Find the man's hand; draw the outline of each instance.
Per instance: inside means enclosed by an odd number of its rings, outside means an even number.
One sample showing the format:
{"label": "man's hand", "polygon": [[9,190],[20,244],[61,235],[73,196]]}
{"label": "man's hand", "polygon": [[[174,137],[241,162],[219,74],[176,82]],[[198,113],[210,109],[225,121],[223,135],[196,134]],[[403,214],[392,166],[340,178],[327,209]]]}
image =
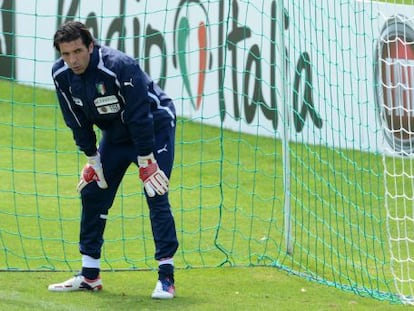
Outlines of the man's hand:
{"label": "man's hand", "polygon": [[165,194],[168,191],[169,181],[164,172],[160,170],[156,161],[154,157],[153,153],[146,156],[138,156],[139,172],[139,176],[143,183],[146,191],[149,197],[154,197],[156,194],[161,195]]}
{"label": "man's hand", "polygon": [[100,188],[105,189],[108,187],[107,183],[105,179],[99,153],[94,156],[88,157],[88,162],[84,167],[81,173],[81,178],[77,186],[77,191],[80,193],[83,188],[89,183],[95,180]]}

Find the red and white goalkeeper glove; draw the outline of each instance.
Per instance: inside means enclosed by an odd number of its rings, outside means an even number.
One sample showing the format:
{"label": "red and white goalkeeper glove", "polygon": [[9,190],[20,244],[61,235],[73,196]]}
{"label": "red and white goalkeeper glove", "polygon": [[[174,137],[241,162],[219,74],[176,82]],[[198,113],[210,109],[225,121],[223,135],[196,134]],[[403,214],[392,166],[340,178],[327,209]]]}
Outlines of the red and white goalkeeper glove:
{"label": "red and white goalkeeper glove", "polygon": [[101,162],[99,152],[94,156],[88,157],[87,163],[82,170],[81,174],[81,178],[77,186],[77,191],[80,193],[83,188],[92,181],[96,181],[99,187],[105,190],[108,186],[103,173],[102,163]]}
{"label": "red and white goalkeeper glove", "polygon": [[138,156],[139,176],[143,183],[146,191],[149,197],[154,197],[156,194],[161,195],[165,194],[168,191],[169,181],[164,172],[160,170],[158,165],[154,157],[153,153],[148,154],[150,155],[144,156]]}

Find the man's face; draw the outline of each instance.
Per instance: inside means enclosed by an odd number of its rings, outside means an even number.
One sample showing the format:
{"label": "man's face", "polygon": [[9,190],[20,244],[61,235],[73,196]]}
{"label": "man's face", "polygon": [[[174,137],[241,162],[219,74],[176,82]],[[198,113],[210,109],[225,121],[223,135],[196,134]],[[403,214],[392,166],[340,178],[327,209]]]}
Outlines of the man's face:
{"label": "man's face", "polygon": [[88,66],[93,48],[93,44],[92,42],[88,48],[83,43],[81,38],[73,41],[61,43],[59,45],[60,51],[62,58],[65,62],[75,74],[79,75],[83,73]]}

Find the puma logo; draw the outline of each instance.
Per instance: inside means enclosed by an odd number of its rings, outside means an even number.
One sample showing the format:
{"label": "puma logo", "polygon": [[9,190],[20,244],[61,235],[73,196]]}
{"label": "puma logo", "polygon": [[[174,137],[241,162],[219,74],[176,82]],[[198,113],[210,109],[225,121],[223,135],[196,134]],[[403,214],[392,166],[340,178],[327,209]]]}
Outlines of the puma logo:
{"label": "puma logo", "polygon": [[124,82],[124,86],[129,86],[134,87],[133,82],[132,84],[132,79],[131,77],[130,81],[126,81]]}
{"label": "puma logo", "polygon": [[165,144],[164,147],[157,150],[157,154],[160,154],[162,152],[168,152],[167,148],[167,144]]}

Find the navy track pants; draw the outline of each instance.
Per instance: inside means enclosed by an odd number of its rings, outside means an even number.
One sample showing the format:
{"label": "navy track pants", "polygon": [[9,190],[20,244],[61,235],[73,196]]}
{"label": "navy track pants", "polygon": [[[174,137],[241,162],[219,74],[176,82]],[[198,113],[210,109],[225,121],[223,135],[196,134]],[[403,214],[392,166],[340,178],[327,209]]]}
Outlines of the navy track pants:
{"label": "navy track pants", "polygon": [[[99,148],[104,175],[108,185],[108,189],[100,189],[94,181],[90,183],[81,191],[82,209],[79,248],[81,254],[88,255],[97,259],[101,257],[101,250],[104,240],[104,233],[108,212],[114,201],[117,191],[122,179],[131,163],[137,164],[136,152],[133,143],[110,143],[103,138],[100,142]],[[155,254],[154,256],[156,260],[173,257],[178,247],[178,242],[176,232],[175,224],[168,196],[168,191],[165,195],[149,198],[144,191],[149,209],[151,225],[155,247]],[[154,155],[161,170],[170,178],[174,159],[175,133],[175,127],[166,128],[161,132],[156,134],[155,143]],[[137,187],[140,187],[139,173],[137,168]]]}

